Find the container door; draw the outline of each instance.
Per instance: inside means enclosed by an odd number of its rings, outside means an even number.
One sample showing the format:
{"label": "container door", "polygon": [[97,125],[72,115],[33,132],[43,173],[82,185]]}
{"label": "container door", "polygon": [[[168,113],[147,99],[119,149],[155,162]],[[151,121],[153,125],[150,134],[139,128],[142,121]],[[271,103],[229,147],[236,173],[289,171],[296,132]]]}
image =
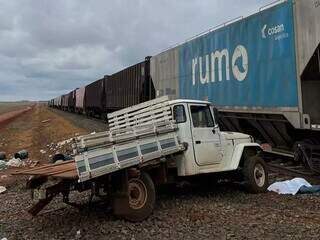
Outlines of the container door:
{"label": "container door", "polygon": [[215,128],[215,124],[213,116],[209,105],[203,105],[192,104],[190,106],[190,110],[192,122],[192,134],[194,150],[196,162],[199,166],[217,164],[221,162],[222,158],[222,152],[220,136],[219,129]]}

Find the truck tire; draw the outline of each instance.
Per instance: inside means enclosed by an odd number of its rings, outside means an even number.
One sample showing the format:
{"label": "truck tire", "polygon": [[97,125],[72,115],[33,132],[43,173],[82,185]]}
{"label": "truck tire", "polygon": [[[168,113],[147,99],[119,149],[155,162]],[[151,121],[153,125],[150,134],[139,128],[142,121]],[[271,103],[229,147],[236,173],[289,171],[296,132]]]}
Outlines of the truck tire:
{"label": "truck tire", "polygon": [[148,173],[142,172],[140,176],[136,178],[129,179],[128,183],[129,205],[128,213],[124,215],[125,219],[132,222],[137,222],[141,221],[145,219],[151,215],[154,209],[155,201],[155,187],[153,182]]}
{"label": "truck tire", "polygon": [[260,193],[265,192],[268,186],[269,186],[268,179],[268,172],[267,167],[263,159],[256,155],[245,159],[244,164],[242,171],[245,183],[245,186],[248,192],[253,193]]}

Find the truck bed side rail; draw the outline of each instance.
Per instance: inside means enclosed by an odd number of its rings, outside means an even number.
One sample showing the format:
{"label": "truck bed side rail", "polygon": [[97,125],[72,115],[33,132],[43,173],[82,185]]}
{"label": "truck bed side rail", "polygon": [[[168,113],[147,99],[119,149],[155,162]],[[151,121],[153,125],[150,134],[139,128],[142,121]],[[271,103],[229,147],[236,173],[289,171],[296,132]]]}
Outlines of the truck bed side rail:
{"label": "truck bed side rail", "polygon": [[118,111],[108,115],[109,121],[110,131],[91,135],[83,136],[78,139],[80,152],[75,158],[79,177],[79,181],[84,181],[123,169],[145,163],[149,161],[161,158],[184,150],[184,145],[180,143],[176,132],[177,126],[173,118],[168,97],[164,97],[156,99]]}

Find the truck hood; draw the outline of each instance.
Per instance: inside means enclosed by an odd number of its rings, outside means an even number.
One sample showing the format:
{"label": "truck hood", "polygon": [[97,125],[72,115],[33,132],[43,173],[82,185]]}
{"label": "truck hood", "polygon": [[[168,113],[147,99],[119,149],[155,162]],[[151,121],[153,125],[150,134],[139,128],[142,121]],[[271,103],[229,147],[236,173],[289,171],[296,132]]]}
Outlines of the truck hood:
{"label": "truck hood", "polygon": [[245,139],[251,138],[250,137],[250,135],[245,134],[237,132],[221,132],[222,136],[227,140]]}

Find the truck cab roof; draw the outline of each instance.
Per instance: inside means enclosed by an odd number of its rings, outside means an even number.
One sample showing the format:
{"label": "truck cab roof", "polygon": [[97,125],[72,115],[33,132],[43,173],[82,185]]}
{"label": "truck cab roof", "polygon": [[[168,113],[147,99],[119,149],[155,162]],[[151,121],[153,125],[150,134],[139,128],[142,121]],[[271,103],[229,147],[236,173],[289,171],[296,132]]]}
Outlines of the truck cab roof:
{"label": "truck cab roof", "polygon": [[182,103],[186,103],[201,104],[210,104],[210,105],[213,103],[206,101],[195,100],[189,99],[177,99],[175,100],[171,100],[169,101],[170,105]]}

